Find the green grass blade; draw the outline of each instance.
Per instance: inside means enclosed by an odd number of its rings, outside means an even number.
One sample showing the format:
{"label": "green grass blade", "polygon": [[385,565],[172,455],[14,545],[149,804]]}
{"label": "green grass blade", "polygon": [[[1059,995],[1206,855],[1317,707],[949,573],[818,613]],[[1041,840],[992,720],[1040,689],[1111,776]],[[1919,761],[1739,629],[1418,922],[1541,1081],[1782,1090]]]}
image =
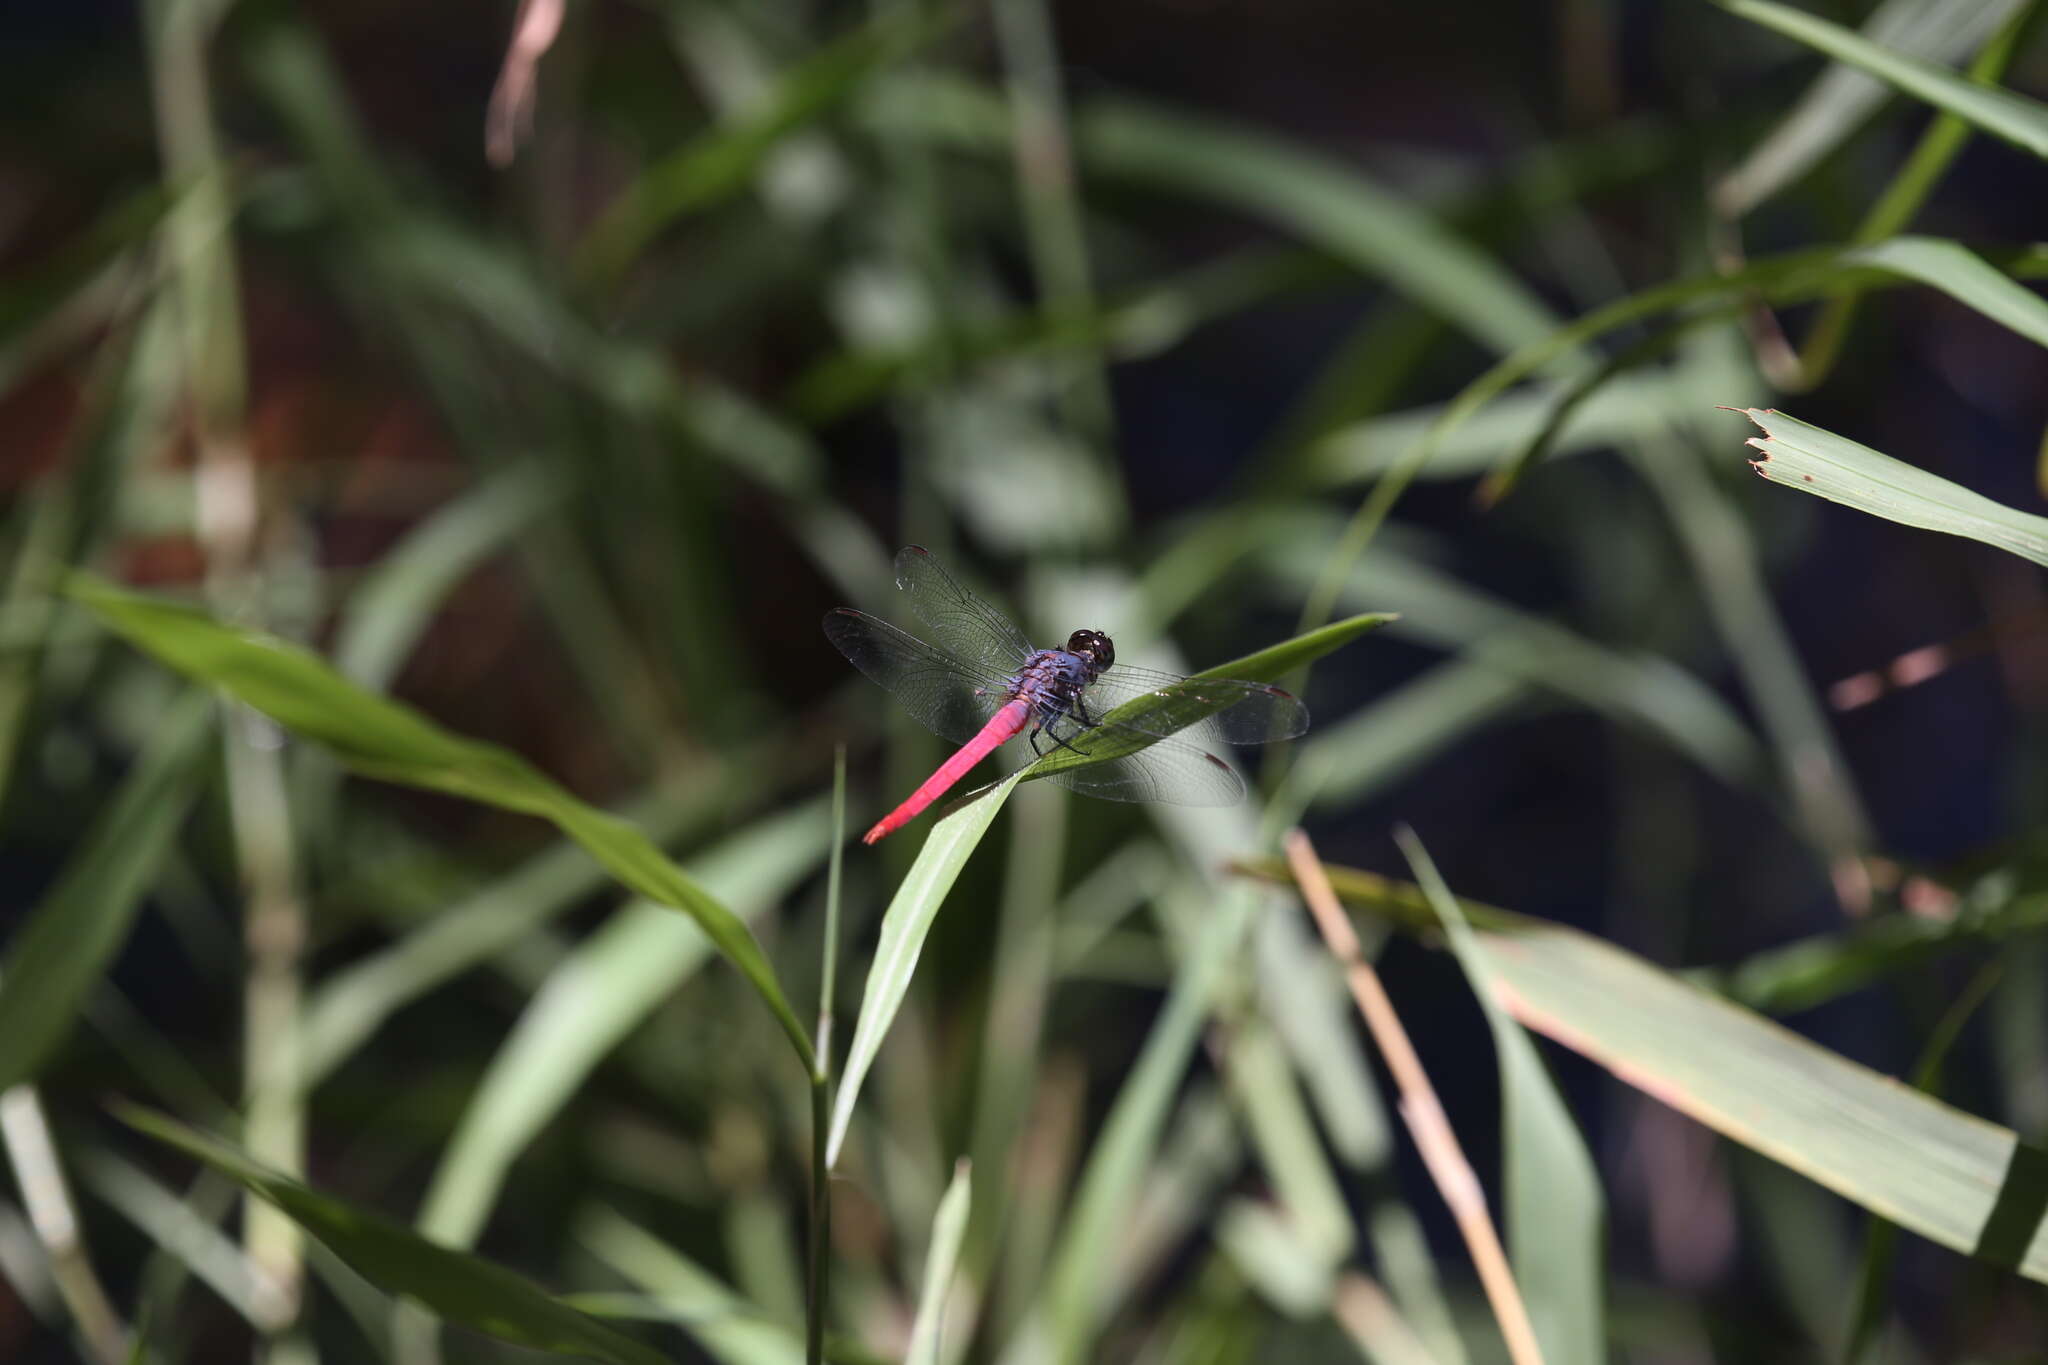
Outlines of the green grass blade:
{"label": "green grass blade", "polygon": [[[488,1067],[437,1168],[417,1225],[422,1233],[445,1245],[472,1246],[500,1193],[512,1162],[565,1106],[596,1065],[699,968],[712,951],[706,935],[662,906],[639,901],[621,910],[577,948],[544,983]],[[751,916],[772,905],[812,867],[818,857],[828,815],[823,799],[759,823],[694,863],[691,871],[711,893]]]}
{"label": "green grass blade", "polygon": [[[1926,126],[1914,148],[1886,188],[1870,206],[1850,237],[1851,243],[1874,244],[1896,235],[1907,227],[1975,131],[1967,121],[1945,111]],[[1848,334],[1859,296],[1855,290],[1843,290],[1829,298],[1800,345],[1799,363],[1800,377],[1806,387],[1818,387],[1832,370]],[[1992,84],[2002,75],[2041,16],[2034,4],[2016,5],[2002,26],[1981,48],[1967,70],[1967,79],[1979,84]]]}
{"label": "green grass blade", "polygon": [[[1870,1351],[1893,1308],[1890,1280],[1895,1261],[1898,1227],[1889,1221],[1874,1216],[1868,1220],[1857,1287],[1849,1314],[1848,1342],[1843,1353],[1844,1365],[1856,1365],[1873,1357]],[[1913,1071],[1912,1085],[1931,1096],[1940,1096],[1943,1067],[1968,1022],[1996,986],[2005,964],[1994,959],[1979,970],[1942,1016],[1924,1044]]]}
{"label": "green grass blade", "polygon": [[312,653],[273,636],[225,625],[199,612],[125,592],[83,575],[72,578],[70,592],[119,633],[164,663],[263,712],[292,732],[333,749],[344,763],[371,777],[454,794],[549,820],[575,839],[622,883],[647,898],[688,914],[751,984],[777,1019],[807,1071],[813,1064],[812,1046],[758,944],[742,921],[684,874],[637,827],[574,798],[519,757],[500,748],[461,737],[434,724],[416,710],[357,688]]}
{"label": "green grass blade", "polygon": [[1456,657],[1389,691],[1339,723],[1316,732],[1301,745],[1300,765],[1320,775],[1313,786],[1315,807],[1348,807],[1370,796],[1450,746],[1529,704],[1534,687],[1525,679],[1466,657]]}
{"label": "green grass blade", "polygon": [[560,495],[560,487],[538,466],[513,466],[488,477],[479,487],[435,513],[392,549],[360,580],[337,621],[334,651],[336,669],[345,676],[373,690],[384,691],[449,592],[480,563],[525,529]]}
{"label": "green grass blade", "polygon": [[[1879,108],[1888,93],[1883,83],[1853,66],[1837,64],[1823,71],[1784,118],[1715,188],[1715,206],[1727,217],[1741,217],[1807,172],[1849,138]],[[2024,7],[2022,0],[1888,0],[1873,10],[1858,37],[1889,52],[1942,65],[1973,51],[2009,13]]]}
{"label": "green grass blade", "polygon": [[[309,1000],[304,1013],[302,1074],[306,1085],[313,1086],[362,1045],[398,1011],[454,977],[504,953],[605,885],[606,872],[578,843],[566,837],[439,911],[389,946],[327,974]],[[751,802],[758,792],[755,775],[767,771],[758,750],[728,766],[713,761],[681,783],[663,787],[627,804],[625,816],[662,844]]]}
{"label": "green grass blade", "polygon": [[[1379,550],[1357,563],[1337,599],[1384,602],[1401,610],[1394,632],[1463,654],[1470,661],[1541,686],[1617,720],[1645,728],[1732,786],[1750,785],[1767,769],[1763,750],[1738,714],[1699,678],[1667,659],[1643,651],[1611,648],[1558,624],[1526,613],[1468,587],[1414,559]],[[1280,583],[1305,590],[1323,570],[1320,546],[1328,543],[1328,535],[1305,531],[1276,540],[1267,556]]]}
{"label": "green grass blade", "polygon": [[1490,347],[1506,353],[1549,333],[1557,320],[1536,295],[1489,256],[1417,209],[1411,200],[1380,188],[1355,168],[1304,150],[1297,144],[1211,119],[1133,104],[1104,102],[1090,105],[1077,124],[1078,149],[1087,167],[1217,199],[1264,220],[1376,275]]}
{"label": "green grass blade", "polygon": [[1900,236],[1851,252],[1844,258],[1847,265],[1876,267],[1896,276],[1925,283],[2042,346],[2048,346],[2048,302],[1955,241],[1915,236]]}
{"label": "green grass blade", "polygon": [[1154,1161],[1166,1121],[1187,1066],[1263,902],[1261,892],[1242,887],[1224,893],[1201,920],[1197,938],[1178,969],[1172,989],[1091,1150],[1050,1267],[1041,1306],[1052,1362],[1070,1365],[1089,1359],[1116,1278],[1106,1272],[1115,1263],[1119,1234],[1136,1203],[1143,1176]]}
{"label": "green grass blade", "polygon": [[971,1205],[971,1180],[969,1163],[964,1158],[956,1164],[954,1175],[936,1211],[917,1312],[904,1358],[905,1365],[940,1365],[944,1357],[941,1347],[950,1289],[955,1278]]}
{"label": "green grass blade", "polygon": [[[1559,356],[1617,330],[1667,313],[1702,309],[1732,316],[1760,297],[1778,306],[1803,302],[1841,288],[1895,287],[1909,277],[1893,269],[1886,254],[1868,257],[1869,247],[1824,247],[1795,251],[1753,262],[1739,270],[1684,277],[1615,300],[1576,319],[1545,338],[1522,347],[1467,384],[1437,414],[1435,420],[1387,465],[1388,476],[1417,476],[1427,468],[1456,431],[1514,385],[1541,370]],[[1996,254],[1991,267],[2015,278],[2036,278],[2048,273],[2048,249],[2029,247]]]}
{"label": "green grass blade", "polygon": [[[1629,1085],[1921,1237],[2048,1283],[2048,1234],[2039,1214],[2048,1199],[2048,1160],[2009,1130],[1921,1094],[1589,934],[1460,901],[1485,951],[1489,982],[1518,1021],[1602,1065]],[[1331,868],[1333,886],[1346,903],[1412,920],[1414,892],[1356,870]],[[1280,874],[1264,863],[1256,869],[1263,878]]]}
{"label": "green grass blade", "polygon": [[[653,1298],[636,1316],[658,1306],[662,1317],[683,1327],[714,1359],[730,1365],[797,1365],[805,1359],[804,1342],[796,1331],[771,1320],[757,1307],[676,1249],[608,1206],[598,1205],[586,1209],[577,1220],[575,1239],[593,1255]],[[841,1354],[828,1348],[827,1359],[839,1359]]]}
{"label": "green grass blade", "polygon": [[937,822],[885,912],[874,961],[870,968],[853,1037],[836,1096],[826,1152],[827,1166],[836,1165],[862,1084],[905,997],[923,945],[940,906],[1021,776],[1013,774],[977,799],[972,799]]}
{"label": "green grass blade", "polygon": [[[1125,723],[1110,739],[1096,739],[1085,755],[1061,748],[1034,763],[1022,773],[1029,781],[1121,757],[1148,747],[1153,738],[1132,724],[1167,719],[1177,726],[1189,725],[1216,713],[1233,699],[1226,695],[1213,701],[1200,697],[1192,690],[1171,689],[1129,701],[1101,718],[1105,721]],[[1278,680],[1397,618],[1390,613],[1366,613],[1338,621],[1243,657],[1189,676],[1190,683],[1208,679]]]}
{"label": "green grass blade", "polygon": [[152,879],[195,795],[213,714],[212,698],[194,690],[171,711],[48,895],[12,938],[0,984],[0,1092],[32,1077],[69,1032],[86,996],[124,942]]}
{"label": "green grass blade", "polygon": [[1762,452],[1751,464],[1763,478],[1899,523],[1980,541],[2048,567],[2048,518],[2015,511],[1946,479],[1775,410],[1747,409],[1746,413],[1766,434],[1747,443]]}
{"label": "green grass blade", "polygon": [[1881,47],[1858,34],[1815,15],[1767,0],[1715,0],[1721,7],[1862,70],[1911,95],[1947,111],[2038,156],[2048,157],[2048,105],[1998,87],[1976,84],[1942,67]]}
{"label": "green grass blade", "polygon": [[389,1291],[411,1295],[448,1320],[498,1339],[546,1351],[626,1365],[663,1365],[665,1356],[559,1302],[525,1278],[491,1262],[440,1247],[367,1210],[323,1194],[255,1162],[236,1148],[153,1111],[123,1104],[115,1112],[130,1126],[213,1167],[281,1210],[363,1276]]}
{"label": "green grass blade", "polygon": [[786,73],[771,96],[743,118],[709,132],[655,164],[606,208],[578,249],[579,274],[609,282],[615,280],[664,228],[688,213],[711,206],[745,188],[768,155],[790,135],[810,125],[856,91],[863,80],[907,51],[919,34],[932,28],[927,20],[909,24],[900,14],[866,26],[826,45]]}
{"label": "green grass blade", "polygon": [[1512,1264],[1546,1359],[1596,1364],[1605,1359],[1604,1289],[1604,1198],[1590,1153],[1531,1038],[1508,1014],[1496,994],[1488,958],[1419,839],[1404,826],[1396,836],[1484,1010],[1494,1041],[1501,1076],[1507,1224]]}

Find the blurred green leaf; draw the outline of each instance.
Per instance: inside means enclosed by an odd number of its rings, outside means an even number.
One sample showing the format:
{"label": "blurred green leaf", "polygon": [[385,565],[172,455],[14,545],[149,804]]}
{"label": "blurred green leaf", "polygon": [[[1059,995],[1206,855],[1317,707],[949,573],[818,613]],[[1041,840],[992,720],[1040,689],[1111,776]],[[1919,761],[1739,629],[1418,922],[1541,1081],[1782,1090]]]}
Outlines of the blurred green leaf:
{"label": "blurred green leaf", "polygon": [[[539,989],[491,1061],[447,1143],[426,1194],[417,1227],[442,1245],[473,1246],[500,1194],[511,1163],[564,1107],[600,1060],[620,1044],[713,953],[713,945],[699,928],[658,903],[635,901],[617,911],[566,958]],[[691,863],[690,873],[707,892],[754,919],[814,867],[827,846],[827,805],[823,799],[756,823]]]}
{"label": "blurred green leaf", "polygon": [[[1644,650],[1609,647],[1558,623],[1521,611],[1461,583],[1415,558],[1380,548],[1358,562],[1337,601],[1386,603],[1402,613],[1391,632],[1459,652],[1469,661],[1543,687],[1615,719],[1642,726],[1732,786],[1752,785],[1767,769],[1764,752],[1737,712],[1699,678],[1670,660]],[[1324,520],[1321,531],[1303,530],[1268,542],[1264,556],[1288,594],[1312,584],[1322,570],[1330,523]]]}
{"label": "blurred green leaf", "polygon": [[427,518],[375,563],[355,587],[337,621],[334,650],[335,666],[344,676],[372,690],[384,691],[447,596],[480,562],[498,551],[536,519],[562,493],[558,483],[539,465],[513,466],[488,476],[474,489]]}
{"label": "blurred green leaf", "polygon": [[1713,0],[1723,8],[1871,74],[1902,91],[1963,118],[1986,131],[2039,156],[2048,157],[2048,106],[2003,88],[1975,84],[1942,67],[1882,47],[1852,31],[1809,13],[1767,0]]}
{"label": "blurred green leaf", "polygon": [[873,963],[870,968],[853,1037],[837,1090],[826,1152],[826,1165],[836,1165],[862,1084],[907,993],[923,945],[940,906],[1022,775],[1015,774],[967,801],[936,822],[885,912]]}
{"label": "blurred green leaf", "polygon": [[1925,283],[2042,346],[2048,346],[2048,302],[1958,243],[1941,239],[1916,236],[1899,236],[1853,251],[1843,258],[1846,265],[1876,267],[1896,276]]}
{"label": "blurred green leaf", "polygon": [[[1148,747],[1152,737],[1138,725],[1163,723],[1177,729],[1212,716],[1238,699],[1232,693],[1208,697],[1194,687],[1165,689],[1127,702],[1101,717],[1101,721],[1122,723],[1124,728],[1099,733],[1084,754],[1060,747],[1022,770],[1024,779],[1034,780],[1122,757]],[[1235,679],[1269,683],[1300,669],[1369,632],[1398,618],[1390,613],[1367,613],[1341,620],[1232,661],[1188,676],[1190,685],[1211,679]]]}
{"label": "blurred green leaf", "polygon": [[1766,434],[1747,443],[1762,452],[1751,464],[1763,478],[1894,522],[1980,541],[2048,566],[2048,517],[2018,512],[1924,470],[1775,410],[1745,409],[1746,413]]}
{"label": "blurred green leaf", "polygon": [[[1715,186],[1716,207],[1730,218],[1742,216],[1812,168],[1849,137],[1881,105],[1887,93],[1885,84],[1851,65],[1830,65],[1808,88],[1782,121],[1752,147],[1742,163]],[[2024,8],[2032,0],[1885,0],[1869,13],[1859,37],[1870,45],[1895,54],[1945,65],[1975,50],[2011,12]]]}
{"label": "blurred green leaf", "polygon": [[214,709],[213,699],[195,688],[172,708],[104,811],[83,838],[52,889],[11,938],[0,983],[0,1091],[33,1077],[68,1033],[89,993],[122,945],[161,862],[198,791]]}
{"label": "blurred green leaf", "polygon": [[229,693],[301,736],[328,746],[357,771],[384,780],[442,791],[547,819],[579,842],[622,883],[650,899],[690,915],[769,1006],[808,1071],[812,1063],[812,1045],[776,981],[773,969],[743,922],[684,875],[635,826],[577,800],[510,751],[460,737],[439,727],[411,708],[361,690],[311,653],[277,637],[224,624],[197,611],[131,594],[82,575],[72,578],[70,592],[131,642],[186,675]]}
{"label": "blurred green leaf", "polygon": [[[797,1365],[806,1358],[800,1333],[770,1319],[719,1280],[673,1247],[608,1207],[594,1206],[584,1211],[578,1221],[575,1239],[603,1262],[654,1297],[666,1320],[677,1323],[715,1359],[734,1365]],[[840,1352],[828,1350],[828,1359],[846,1359]]]}
{"label": "blurred green leaf", "polygon": [[[1627,1084],[1852,1201],[1944,1246],[2048,1283],[2048,1157],[2020,1142],[2012,1131],[1920,1094],[1593,936],[1535,919],[1461,903],[1485,952],[1488,981],[1519,1022],[1604,1066]],[[1331,867],[1332,884],[1345,902],[1412,919],[1412,894],[1367,873]]]}
{"label": "blurred green leaf", "polygon": [[284,1212],[359,1273],[387,1290],[412,1296],[448,1320],[496,1338],[532,1348],[625,1365],[662,1365],[665,1356],[560,1303],[525,1278],[490,1262],[438,1246],[377,1215],[321,1193],[256,1163],[237,1149],[153,1111],[126,1104],[116,1106],[116,1114],[132,1127],[213,1167]]}
{"label": "blurred green leaf", "polygon": [[1346,807],[1378,791],[1420,765],[1499,720],[1529,706],[1534,689],[1527,679],[1460,655],[1387,692],[1343,720],[1312,733],[1301,745],[1299,762],[1320,774],[1313,785],[1315,807]]}
{"label": "blurred green leaf", "polygon": [[[1871,1358],[1870,1349],[1894,1307],[1890,1282],[1895,1260],[1898,1226],[1873,1214],[1866,1228],[1861,1268],[1849,1315],[1848,1343],[1843,1353],[1844,1365],[1854,1365]],[[1984,965],[1949,1005],[1922,1047],[1911,1077],[1914,1088],[1931,1096],[1940,1096],[1943,1066],[1970,1019],[1996,986],[2004,966],[1996,960]]]}
{"label": "blurred green leaf", "polygon": [[[605,869],[576,841],[566,837],[444,908],[389,946],[328,973],[311,992],[304,1014],[302,1075],[307,1085],[315,1085],[370,1038],[392,1015],[451,978],[511,949],[600,888],[606,880]],[[624,816],[662,844],[755,798],[765,767],[758,751],[727,765],[714,762],[625,805]]]}
{"label": "blurred green leaf", "polygon": [[610,282],[670,223],[690,212],[705,208],[744,189],[767,155],[786,138],[831,111],[875,71],[900,58],[936,26],[913,11],[891,13],[824,46],[786,72],[772,95],[746,116],[712,130],[652,166],[604,210],[578,250],[580,272]]}
{"label": "blurred green leaf", "polygon": [[1184,1073],[1263,902],[1263,892],[1243,886],[1227,891],[1208,907],[1189,952],[1183,957],[1167,998],[1092,1147],[1055,1250],[1033,1324],[1022,1330],[1043,1334],[1055,1365],[1072,1365],[1093,1358],[1093,1345],[1122,1280],[1108,1273],[1138,1199],[1143,1178],[1157,1156],[1163,1130]]}
{"label": "blurred green leaf", "polygon": [[961,1158],[935,1214],[924,1277],[904,1359],[905,1365],[942,1365],[942,1336],[947,1325],[947,1307],[956,1274],[971,1205],[971,1182],[969,1162]]}
{"label": "blurred green leaf", "polygon": [[1359,169],[1303,149],[1298,143],[1200,116],[1126,102],[1097,101],[1086,106],[1076,124],[1077,149],[1088,167],[1215,199],[1276,225],[1378,276],[1496,350],[1511,351],[1552,331],[1557,321],[1538,297],[1497,261],[1418,209],[1411,199],[1381,188]]}
{"label": "blurred green leaf", "polygon": [[1395,835],[1484,1011],[1495,1045],[1503,1099],[1502,1136],[1505,1155],[1506,1217],[1512,1265],[1546,1359],[1596,1364],[1605,1359],[1604,1268],[1604,1198],[1596,1169],[1582,1136],[1530,1037],[1510,1016],[1496,992],[1489,959],[1420,841],[1404,826]]}

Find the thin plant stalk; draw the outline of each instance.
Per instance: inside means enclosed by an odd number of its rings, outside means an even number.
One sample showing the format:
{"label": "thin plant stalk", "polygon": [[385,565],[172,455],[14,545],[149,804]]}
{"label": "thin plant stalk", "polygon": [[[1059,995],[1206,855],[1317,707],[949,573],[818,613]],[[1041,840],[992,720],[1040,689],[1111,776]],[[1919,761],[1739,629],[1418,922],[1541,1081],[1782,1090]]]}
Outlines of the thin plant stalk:
{"label": "thin plant stalk", "polygon": [[[165,179],[188,188],[167,221],[191,425],[198,457],[198,533],[206,558],[206,591],[217,613],[248,617],[260,574],[260,489],[245,427],[247,381],[226,167],[214,127],[207,71],[208,48],[226,7],[224,0],[157,0],[146,12]],[[301,956],[306,937],[277,727],[247,707],[230,704],[223,735],[229,813],[246,902],[244,929],[249,960],[244,1002],[245,1142],[255,1158],[290,1174],[303,1167],[304,1115],[298,1073]],[[303,1285],[303,1237],[295,1223],[271,1206],[252,1199],[245,1205],[244,1239],[251,1260],[295,1308]]]}
{"label": "thin plant stalk", "polygon": [[1460,1228],[1515,1365],[1541,1365],[1543,1359],[1531,1322],[1485,1202],[1483,1191],[1373,966],[1364,958],[1358,939],[1305,832],[1295,828],[1286,837],[1286,853],[1294,878],[1331,952],[1343,970],[1356,1002],[1401,1092],[1400,1111],[1425,1164]]}
{"label": "thin plant stalk", "polygon": [[118,1365],[128,1357],[127,1333],[92,1267],[81,1234],[76,1208],[63,1174],[46,1117],[34,1086],[24,1082],[0,1094],[0,1139],[20,1187],[33,1230],[48,1256],[51,1276],[87,1349],[101,1365]]}
{"label": "thin plant stalk", "polygon": [[811,1187],[808,1205],[807,1316],[806,1348],[808,1365],[822,1364],[829,1275],[830,1206],[827,1149],[832,1099],[830,1080],[833,1017],[840,922],[843,851],[845,838],[846,752],[843,744],[835,748],[833,803],[821,969],[820,1000],[811,1083]]}
{"label": "thin plant stalk", "polygon": [[[1018,191],[1022,203],[1027,244],[1045,318],[1054,328],[1082,326],[1095,315],[1096,306],[1078,198],[1069,128],[1052,20],[1044,0],[993,0],[994,29],[1005,72]],[[1100,348],[1093,344],[1079,348],[1070,358],[1058,359],[1059,400],[1068,426],[1083,439],[1097,460],[1104,461],[1115,440],[1114,418]]]}
{"label": "thin plant stalk", "polygon": [[1436,1365],[1436,1358],[1377,1281],[1360,1271],[1348,1270],[1338,1276],[1332,1293],[1331,1313],[1343,1330],[1376,1365]]}

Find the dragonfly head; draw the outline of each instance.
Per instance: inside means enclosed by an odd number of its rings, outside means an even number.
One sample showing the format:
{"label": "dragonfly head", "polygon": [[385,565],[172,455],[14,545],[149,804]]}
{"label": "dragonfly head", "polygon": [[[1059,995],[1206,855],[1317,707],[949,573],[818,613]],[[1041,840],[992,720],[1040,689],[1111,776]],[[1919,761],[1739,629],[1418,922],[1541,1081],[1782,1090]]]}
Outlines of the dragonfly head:
{"label": "dragonfly head", "polygon": [[1075,632],[1070,636],[1066,646],[1066,651],[1087,660],[1093,673],[1099,674],[1114,664],[1115,658],[1114,646],[1109,636],[1099,631],[1082,629]]}

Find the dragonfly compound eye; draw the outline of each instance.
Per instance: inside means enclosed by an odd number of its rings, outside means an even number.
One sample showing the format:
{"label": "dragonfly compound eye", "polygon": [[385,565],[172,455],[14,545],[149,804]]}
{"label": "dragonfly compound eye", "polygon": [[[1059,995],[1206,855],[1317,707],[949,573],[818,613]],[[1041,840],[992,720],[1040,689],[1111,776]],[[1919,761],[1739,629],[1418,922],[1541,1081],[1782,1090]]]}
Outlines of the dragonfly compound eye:
{"label": "dragonfly compound eye", "polygon": [[1078,630],[1071,635],[1067,644],[1067,652],[1090,658],[1098,670],[1107,668],[1114,664],[1115,654],[1113,644],[1109,637],[1101,631]]}

